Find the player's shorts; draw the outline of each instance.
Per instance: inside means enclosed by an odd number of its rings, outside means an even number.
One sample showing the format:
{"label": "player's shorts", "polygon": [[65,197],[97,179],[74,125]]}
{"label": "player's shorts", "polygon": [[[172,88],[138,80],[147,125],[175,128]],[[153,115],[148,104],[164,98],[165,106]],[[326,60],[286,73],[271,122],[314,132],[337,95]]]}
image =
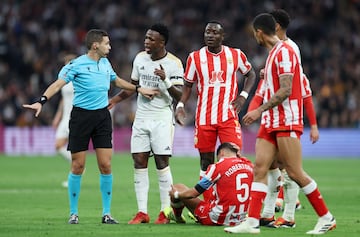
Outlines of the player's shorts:
{"label": "player's shorts", "polygon": [[230,119],[220,124],[210,125],[196,125],[195,129],[194,140],[195,146],[199,151],[203,153],[208,152],[214,152],[215,150],[217,139],[219,136],[220,143],[228,142],[232,142],[238,145],[242,150],[242,138],[241,125],[237,119]]}
{"label": "player's shorts", "polygon": [[270,132],[266,129],[264,125],[261,125],[259,128],[257,137],[260,138],[261,138],[271,143],[276,147],[277,147],[277,142],[276,138],[279,137],[291,137],[295,138],[300,139],[302,133],[303,132],[294,130],[295,131],[274,131]]}
{"label": "player's shorts", "polygon": [[155,155],[171,155],[173,148],[174,131],[175,125],[173,119],[169,118],[168,120],[142,119],[135,119],[132,127],[131,144],[131,153],[139,153],[152,151]]}
{"label": "player's shorts", "polygon": [[64,138],[68,139],[69,133],[69,118],[67,118],[63,117],[60,122],[56,130],[55,138],[57,139],[61,139]]}
{"label": "player's shorts", "polygon": [[[232,226],[237,225],[241,222],[237,219],[233,219],[229,224],[225,224],[223,219],[221,220],[215,220],[218,218],[216,214],[212,211],[211,205],[211,201],[208,200],[206,201],[203,200],[199,202],[194,211],[194,215],[200,224],[210,226],[218,226],[227,225]],[[242,218],[245,218],[246,213],[244,213]],[[210,217],[213,216],[213,219]]]}
{"label": "player's shorts", "polygon": [[203,201],[201,201],[196,207],[194,211],[194,214],[199,223],[203,225],[214,226],[218,226],[219,224],[213,222],[210,217],[209,214],[211,210],[210,205],[210,203]]}
{"label": "player's shorts", "polygon": [[77,107],[73,107],[71,114],[71,118],[69,122],[69,138],[68,149],[73,153],[88,150],[90,139],[92,140],[93,146],[95,148],[112,148],[112,122],[111,118],[110,113],[107,108],[100,109],[96,110],[88,110]]}

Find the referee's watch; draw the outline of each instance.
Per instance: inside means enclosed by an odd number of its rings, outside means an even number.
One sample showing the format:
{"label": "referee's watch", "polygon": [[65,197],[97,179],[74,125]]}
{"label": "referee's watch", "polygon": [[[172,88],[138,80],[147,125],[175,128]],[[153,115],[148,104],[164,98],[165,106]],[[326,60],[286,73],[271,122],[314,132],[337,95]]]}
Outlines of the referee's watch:
{"label": "referee's watch", "polygon": [[38,102],[42,105],[44,105],[47,101],[48,100],[47,96],[44,95],[40,97],[37,102]]}

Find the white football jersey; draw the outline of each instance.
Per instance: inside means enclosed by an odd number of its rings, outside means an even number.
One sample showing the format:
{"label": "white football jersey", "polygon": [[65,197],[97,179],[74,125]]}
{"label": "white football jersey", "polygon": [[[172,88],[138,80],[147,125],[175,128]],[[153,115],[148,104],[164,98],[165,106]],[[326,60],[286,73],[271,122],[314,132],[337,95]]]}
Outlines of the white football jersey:
{"label": "white football jersey", "polygon": [[165,57],[155,61],[152,60],[149,54],[144,51],[138,53],[134,60],[131,79],[138,82],[141,87],[154,89],[158,89],[161,93],[150,100],[139,94],[137,98],[137,105],[136,118],[157,119],[173,117],[173,99],[169,93],[164,83],[159,76],[155,75],[154,72],[156,68],[160,69],[160,65],[163,67],[166,77],[169,78],[173,85],[184,85],[183,79],[184,71],[182,63],[176,56],[168,52]]}
{"label": "white football jersey", "polygon": [[63,101],[63,112],[62,119],[69,121],[70,117],[70,115],[73,105],[72,106],[74,94],[74,90],[72,82],[68,82],[61,90],[61,93]]}

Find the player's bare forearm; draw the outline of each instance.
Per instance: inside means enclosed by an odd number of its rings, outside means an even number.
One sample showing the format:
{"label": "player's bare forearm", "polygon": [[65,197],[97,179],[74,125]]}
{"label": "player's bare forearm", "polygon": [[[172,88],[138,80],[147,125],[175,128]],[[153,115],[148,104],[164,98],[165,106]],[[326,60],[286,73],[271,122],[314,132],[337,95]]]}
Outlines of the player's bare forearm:
{"label": "player's bare forearm", "polygon": [[177,101],[180,101],[182,94],[182,86],[178,85],[175,85],[171,86],[168,90],[169,94]]}
{"label": "player's bare forearm", "polygon": [[286,89],[281,89],[281,88],[273,95],[275,96],[271,97],[269,101],[264,104],[260,106],[260,111],[263,112],[272,108],[279,104],[287,98],[288,96],[286,92]]}
{"label": "player's bare forearm", "polygon": [[195,188],[191,188],[184,191],[180,192],[179,193],[179,199],[189,199],[198,197],[200,194]]}
{"label": "player's bare forearm", "polygon": [[256,74],[253,68],[245,75],[244,86],[243,91],[245,91],[249,93],[250,93],[250,92],[254,85],[256,80]]}
{"label": "player's bare forearm", "polygon": [[136,92],[125,90],[120,91],[115,97],[113,97],[117,103],[124,100],[128,98]]}
{"label": "player's bare forearm", "polygon": [[64,80],[60,79],[59,79],[54,82],[47,88],[43,94],[43,95],[47,97],[47,99],[49,99],[54,95],[61,90],[61,88],[67,83]]}
{"label": "player's bare forearm", "polygon": [[135,85],[138,83],[133,83],[133,79],[131,83],[127,81],[126,80],[119,77],[118,76],[114,82],[116,86],[125,90],[129,90],[130,91],[135,92],[136,88]]}
{"label": "player's bare forearm", "polygon": [[180,100],[182,102],[185,104],[189,99],[191,95],[192,89],[192,85],[194,84],[185,81],[184,85],[182,87],[182,94]]}
{"label": "player's bare forearm", "polygon": [[269,101],[259,107],[260,111],[263,112],[272,108],[283,102],[291,93],[292,89],[292,80],[293,76],[291,75],[284,75],[279,79],[280,85],[280,87],[276,92],[269,100]]}

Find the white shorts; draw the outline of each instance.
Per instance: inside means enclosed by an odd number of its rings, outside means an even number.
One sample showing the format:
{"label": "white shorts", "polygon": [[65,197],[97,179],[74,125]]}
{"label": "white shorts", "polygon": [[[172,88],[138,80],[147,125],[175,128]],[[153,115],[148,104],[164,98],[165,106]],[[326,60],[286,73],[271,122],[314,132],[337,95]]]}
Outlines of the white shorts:
{"label": "white shorts", "polygon": [[174,131],[175,125],[172,119],[167,120],[139,119],[135,119],[132,127],[131,146],[131,153],[149,152],[150,151],[157,155],[171,155],[174,135]]}
{"label": "white shorts", "polygon": [[59,124],[56,131],[55,137],[56,139],[60,139],[64,138],[68,139],[69,133],[69,120],[67,119],[62,119]]}

